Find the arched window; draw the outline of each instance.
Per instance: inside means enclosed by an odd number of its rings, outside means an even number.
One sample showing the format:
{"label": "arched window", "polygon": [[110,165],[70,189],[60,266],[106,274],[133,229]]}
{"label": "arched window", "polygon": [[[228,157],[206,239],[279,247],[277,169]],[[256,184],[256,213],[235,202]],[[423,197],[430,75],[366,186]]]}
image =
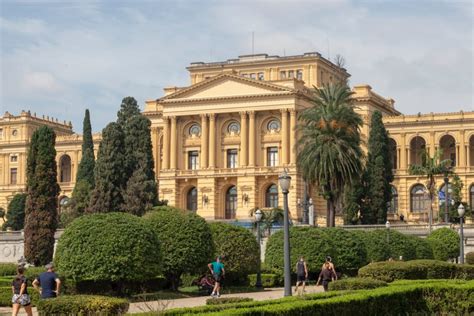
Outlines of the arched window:
{"label": "arched window", "polygon": [[473,209],[474,205],[474,184],[473,184],[470,186],[469,195],[470,208]]}
{"label": "arched window", "polygon": [[388,212],[391,213],[398,213],[398,193],[395,187],[393,186],[391,186],[391,193],[392,197],[389,205]]}
{"label": "arched window", "polygon": [[391,160],[392,169],[396,169],[398,168],[397,157],[397,145],[394,139],[390,138],[389,141],[389,156]]}
{"label": "arched window", "polygon": [[186,206],[187,210],[195,212],[197,209],[197,196],[198,194],[197,189],[198,188],[194,187],[190,189],[187,194]]}
{"label": "arched window", "polygon": [[199,124],[195,123],[194,124],[190,126],[189,131],[189,135],[193,137],[199,137],[201,133],[201,128]]}
{"label": "arched window", "polygon": [[456,163],[456,149],[455,140],[453,136],[449,135],[444,135],[440,140],[440,145],[439,143],[440,148],[442,151],[442,159],[450,159],[451,161],[451,166],[455,167]]}
{"label": "arched window", "polygon": [[422,161],[422,157],[421,156],[422,152],[425,150],[426,146],[426,142],[422,137],[418,136],[416,136],[411,140],[410,145],[410,164],[415,165],[421,165]]}
{"label": "arched window", "polygon": [[265,207],[270,208],[274,208],[278,207],[278,188],[276,184],[271,184],[267,189],[265,195]]}
{"label": "arched window", "polygon": [[231,219],[235,218],[235,214],[237,209],[237,190],[236,186],[233,186],[228,189],[226,193],[225,214],[225,219]]}
{"label": "arched window", "polygon": [[418,184],[414,186],[413,186],[410,192],[410,199],[411,211],[414,212],[423,212],[428,211],[427,207],[429,206],[429,202],[427,202],[428,197],[427,199],[425,192],[425,188],[422,184]]}
{"label": "arched window", "polygon": [[67,155],[63,155],[60,160],[60,182],[62,183],[66,183],[71,181],[71,158]]}

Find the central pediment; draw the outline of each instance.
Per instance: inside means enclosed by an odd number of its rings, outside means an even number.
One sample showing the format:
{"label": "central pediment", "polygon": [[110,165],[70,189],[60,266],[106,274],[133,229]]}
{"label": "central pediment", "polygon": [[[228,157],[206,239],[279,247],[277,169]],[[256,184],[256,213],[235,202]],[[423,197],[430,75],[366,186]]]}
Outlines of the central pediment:
{"label": "central pediment", "polygon": [[247,96],[268,95],[275,94],[275,95],[292,93],[296,91],[290,88],[262,81],[251,79],[229,74],[222,74],[198,83],[161,98],[160,101],[183,101],[201,99],[229,98],[242,96],[243,97]]}

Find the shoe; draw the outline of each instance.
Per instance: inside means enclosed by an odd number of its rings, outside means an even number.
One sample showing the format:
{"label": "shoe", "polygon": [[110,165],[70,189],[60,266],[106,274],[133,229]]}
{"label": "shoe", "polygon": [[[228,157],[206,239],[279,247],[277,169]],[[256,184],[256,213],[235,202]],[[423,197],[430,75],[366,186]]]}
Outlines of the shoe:
{"label": "shoe", "polygon": [[219,292],[217,295],[217,296],[219,299],[221,295],[220,294]]}
{"label": "shoe", "polygon": [[213,294],[212,292],[210,296],[214,298],[216,297],[216,295],[213,291]]}

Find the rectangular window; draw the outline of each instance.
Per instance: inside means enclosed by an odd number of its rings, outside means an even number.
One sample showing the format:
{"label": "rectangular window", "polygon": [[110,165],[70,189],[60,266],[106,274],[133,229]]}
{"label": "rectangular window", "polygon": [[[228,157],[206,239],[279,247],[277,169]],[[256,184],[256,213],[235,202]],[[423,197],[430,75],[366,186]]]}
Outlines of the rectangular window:
{"label": "rectangular window", "polygon": [[11,168],[10,171],[10,184],[17,184],[17,168]]}
{"label": "rectangular window", "polygon": [[251,73],[250,76],[251,79],[256,79],[256,74],[255,73]]}
{"label": "rectangular window", "polygon": [[228,149],[227,152],[227,168],[237,168],[237,149]]}
{"label": "rectangular window", "polygon": [[268,147],[267,150],[267,166],[273,167],[278,166],[278,148],[276,147]]}
{"label": "rectangular window", "polygon": [[263,81],[264,79],[264,73],[263,72],[259,72],[258,75],[258,80]]}
{"label": "rectangular window", "polygon": [[10,161],[13,162],[17,162],[17,157],[18,156],[14,155],[10,157]]}
{"label": "rectangular window", "polygon": [[198,151],[189,151],[188,154],[188,170],[197,170],[199,167],[199,156]]}
{"label": "rectangular window", "polygon": [[286,79],[286,71],[280,71],[280,79],[282,80]]}
{"label": "rectangular window", "polygon": [[294,77],[294,72],[295,71],[292,70],[288,71],[288,77],[289,79],[293,79]]}
{"label": "rectangular window", "polygon": [[298,80],[303,80],[303,71],[301,70],[297,70],[296,72],[296,76]]}

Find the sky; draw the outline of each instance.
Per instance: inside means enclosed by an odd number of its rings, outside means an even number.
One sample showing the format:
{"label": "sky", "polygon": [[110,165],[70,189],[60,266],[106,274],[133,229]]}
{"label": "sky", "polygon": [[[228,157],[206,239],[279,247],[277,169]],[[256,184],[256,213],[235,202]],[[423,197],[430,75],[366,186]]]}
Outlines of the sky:
{"label": "sky", "polygon": [[109,122],[115,120],[122,98],[126,96],[134,96],[143,110],[145,101],[163,96],[163,88],[169,86],[186,86],[191,83],[185,67],[192,62],[222,61],[252,52],[252,31],[254,34],[254,52],[275,55],[296,55],[316,50],[332,61],[338,53],[345,59],[351,85],[370,84],[377,94],[395,99],[396,109],[406,114],[437,112],[474,111],[473,46],[474,0],[374,0],[360,1],[342,0],[280,1],[238,0],[202,1],[191,0],[147,1],[141,0],[87,1],[22,1],[0,0],[0,57],[1,61],[0,104],[0,117],[6,111],[16,115],[25,110],[72,122],[76,132],[81,133],[84,110],[90,108],[93,131],[100,131]]}

